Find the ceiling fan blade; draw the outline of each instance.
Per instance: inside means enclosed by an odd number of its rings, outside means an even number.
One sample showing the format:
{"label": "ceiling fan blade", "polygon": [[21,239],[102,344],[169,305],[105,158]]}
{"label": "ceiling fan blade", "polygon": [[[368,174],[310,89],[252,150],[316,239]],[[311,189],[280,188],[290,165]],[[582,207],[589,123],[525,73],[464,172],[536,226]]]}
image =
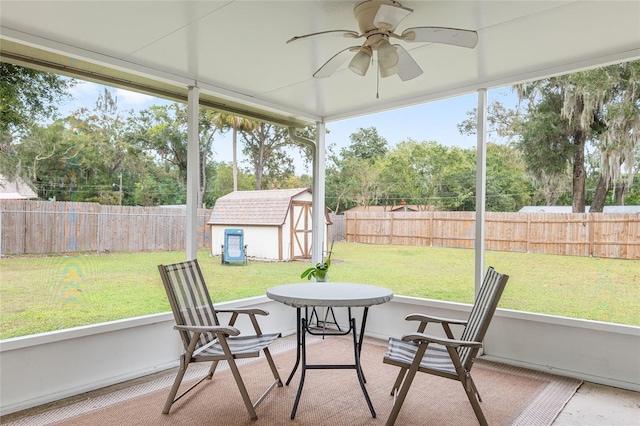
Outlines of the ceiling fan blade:
{"label": "ceiling fan blade", "polygon": [[320,78],[325,78],[330,76],[343,64],[351,57],[353,52],[358,50],[361,46],[352,46],[341,51],[336,54],[323,64],[313,75],[313,77]]}
{"label": "ceiling fan blade", "polygon": [[377,13],[376,14],[373,22],[376,27],[390,31],[394,31],[399,23],[414,10],[399,5],[385,4],[381,4]]}
{"label": "ceiling fan blade", "polygon": [[398,64],[396,66],[398,69],[398,75],[402,81],[407,81],[415,78],[421,75],[424,72],[412,57],[402,46],[398,45],[394,45],[398,54],[399,58]]}
{"label": "ceiling fan blade", "polygon": [[474,48],[477,44],[478,40],[478,36],[477,32],[470,30],[459,29],[443,27],[416,27],[409,28],[402,32],[399,38],[408,42],[428,42],[448,44],[453,45],[470,48]]}
{"label": "ceiling fan blade", "polygon": [[347,38],[358,38],[362,35],[354,31],[350,30],[328,30],[330,31],[325,31],[308,34],[294,37],[286,41],[287,44],[293,42],[314,37],[327,35],[334,36],[341,36]]}

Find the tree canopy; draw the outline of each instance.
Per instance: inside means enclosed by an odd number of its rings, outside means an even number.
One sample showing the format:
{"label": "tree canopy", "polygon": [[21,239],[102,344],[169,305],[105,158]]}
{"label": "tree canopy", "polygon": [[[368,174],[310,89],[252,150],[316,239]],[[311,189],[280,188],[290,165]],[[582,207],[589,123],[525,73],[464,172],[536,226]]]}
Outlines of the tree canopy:
{"label": "tree canopy", "polygon": [[[60,117],[56,109],[60,99],[69,98],[73,80],[1,63],[0,84],[2,129],[0,172],[11,178],[18,175],[36,184],[40,197],[61,200],[94,201],[107,204],[159,205],[185,203],[187,138],[187,112],[184,104],[154,105],[137,113],[119,110],[115,95],[106,87],[91,108],[83,107],[66,117]],[[640,60],[534,82],[516,86],[521,104],[513,111],[494,101],[489,107],[490,141],[487,147],[487,209],[491,211],[514,211],[527,204],[571,203],[578,212],[590,201],[592,211],[600,211],[605,203],[639,202],[640,191],[638,187],[640,111]],[[437,141],[401,140],[390,144],[375,127],[359,128],[338,152],[329,146],[326,175],[326,205],[338,212],[354,206],[393,206],[403,202],[424,209],[475,210],[476,155],[475,148],[452,147]],[[287,129],[203,108],[199,112],[199,175],[198,204],[211,206],[218,197],[235,190],[266,189],[311,186],[310,175],[295,176],[294,155],[298,154],[309,165],[313,149],[290,139]],[[232,163],[221,161],[217,154],[224,134],[233,131],[234,159]],[[475,133],[475,110],[458,128],[463,133]],[[242,167],[234,156],[239,142],[246,159]],[[297,129],[307,139],[314,139],[316,128]]]}

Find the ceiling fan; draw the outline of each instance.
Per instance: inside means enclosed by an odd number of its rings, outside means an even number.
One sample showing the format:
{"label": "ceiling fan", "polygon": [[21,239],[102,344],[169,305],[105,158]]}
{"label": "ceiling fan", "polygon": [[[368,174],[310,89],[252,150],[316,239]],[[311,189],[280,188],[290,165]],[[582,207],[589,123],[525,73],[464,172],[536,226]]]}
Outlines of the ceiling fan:
{"label": "ceiling fan", "polygon": [[416,78],[424,72],[406,50],[399,44],[390,44],[390,38],[412,43],[417,42],[440,43],[470,48],[474,48],[478,40],[477,32],[469,30],[443,27],[418,27],[408,28],[398,35],[394,32],[399,23],[414,11],[393,0],[367,0],[356,5],[354,9],[354,14],[359,26],[360,33],[350,30],[331,30],[308,34],[291,38],[288,43],[319,36],[332,35],[355,39],[360,38],[366,38],[362,46],[351,46],[337,53],[321,66],[312,76],[319,78],[329,77],[344,63],[352,56],[348,69],[364,77],[372,61],[374,52],[376,52],[379,74],[382,78],[397,74],[401,80],[406,81]]}

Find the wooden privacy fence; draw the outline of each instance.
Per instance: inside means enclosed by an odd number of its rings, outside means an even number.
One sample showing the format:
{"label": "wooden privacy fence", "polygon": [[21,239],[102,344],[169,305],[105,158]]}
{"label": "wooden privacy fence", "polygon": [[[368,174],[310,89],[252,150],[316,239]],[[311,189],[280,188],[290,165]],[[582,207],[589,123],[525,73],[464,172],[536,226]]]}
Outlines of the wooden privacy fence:
{"label": "wooden privacy fence", "polygon": [[[184,250],[186,239],[185,209],[155,207],[105,206],[94,203],[2,200],[0,204],[0,254],[58,253],[78,251],[161,251]],[[607,214],[499,213],[487,212],[486,217],[486,249],[491,250],[630,259],[640,259],[640,214]],[[473,248],[475,237],[475,212],[453,212],[427,211],[422,212],[346,212],[343,217],[333,217],[330,229],[330,239],[361,243],[434,246],[464,248]],[[211,249],[211,236],[206,224],[213,210],[199,209],[198,214],[198,249]]]}
{"label": "wooden privacy fence", "polygon": [[[613,214],[591,213],[578,214],[538,213],[503,213],[487,212],[485,230],[486,248],[489,250],[630,259],[640,259],[640,214]],[[464,248],[473,248],[475,239],[475,212],[426,211],[422,212],[346,212],[344,216],[343,233],[345,240],[352,242],[378,244],[419,245]]]}
{"label": "wooden privacy fence", "polygon": [[[0,204],[0,254],[57,253],[80,251],[94,251],[98,252],[117,251],[161,251],[184,250],[186,242],[186,209],[176,208],[115,206],[105,206],[95,203],[3,200]],[[212,210],[200,209],[198,213],[198,249],[211,249],[211,237],[206,224],[210,217]]]}

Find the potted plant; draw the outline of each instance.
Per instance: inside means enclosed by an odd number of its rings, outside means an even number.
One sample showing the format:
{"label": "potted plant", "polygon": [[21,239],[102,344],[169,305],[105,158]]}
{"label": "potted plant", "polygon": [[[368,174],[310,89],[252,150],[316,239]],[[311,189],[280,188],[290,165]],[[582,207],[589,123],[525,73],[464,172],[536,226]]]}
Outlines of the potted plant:
{"label": "potted plant", "polygon": [[331,264],[331,258],[333,246],[333,242],[332,240],[331,248],[328,253],[328,257],[322,262],[316,263],[315,267],[311,267],[307,269],[301,274],[301,278],[307,277],[310,281],[313,276],[317,281],[322,282],[326,281],[326,275]]}

